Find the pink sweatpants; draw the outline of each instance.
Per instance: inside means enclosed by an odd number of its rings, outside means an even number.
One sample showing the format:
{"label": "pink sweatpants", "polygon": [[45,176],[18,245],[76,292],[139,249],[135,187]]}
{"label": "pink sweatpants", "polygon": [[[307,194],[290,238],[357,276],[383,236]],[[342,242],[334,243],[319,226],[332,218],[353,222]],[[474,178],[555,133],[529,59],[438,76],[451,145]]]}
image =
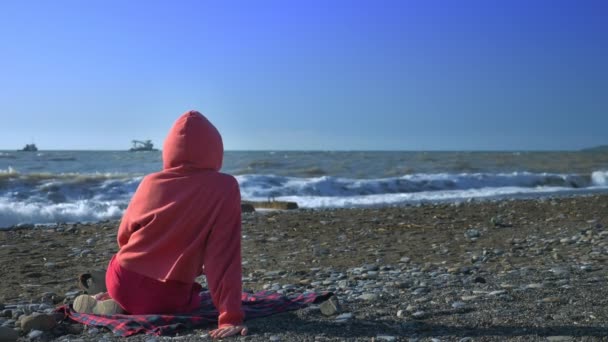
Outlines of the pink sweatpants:
{"label": "pink sweatpants", "polygon": [[110,260],[106,274],[106,284],[108,292],[111,298],[118,302],[124,310],[131,314],[166,314],[187,313],[195,311],[200,307],[200,292],[202,289],[201,285],[195,282],[189,284],[171,280],[165,281],[156,280],[139,274],[121,267],[114,257]]}

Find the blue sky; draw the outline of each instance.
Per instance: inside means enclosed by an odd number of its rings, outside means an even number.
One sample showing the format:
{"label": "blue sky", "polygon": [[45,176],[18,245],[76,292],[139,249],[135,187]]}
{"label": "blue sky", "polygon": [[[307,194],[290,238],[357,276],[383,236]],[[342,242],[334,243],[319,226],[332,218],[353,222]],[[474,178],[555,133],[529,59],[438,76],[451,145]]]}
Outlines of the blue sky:
{"label": "blue sky", "polygon": [[16,149],[31,141],[43,149],[128,149],[132,139],[151,139],[159,147],[175,118],[188,109],[199,109],[217,126],[223,135],[226,149],[417,150],[574,149],[608,143],[608,19],[608,2],[599,0],[407,1],[261,1],[21,1],[0,1],[0,149]]}

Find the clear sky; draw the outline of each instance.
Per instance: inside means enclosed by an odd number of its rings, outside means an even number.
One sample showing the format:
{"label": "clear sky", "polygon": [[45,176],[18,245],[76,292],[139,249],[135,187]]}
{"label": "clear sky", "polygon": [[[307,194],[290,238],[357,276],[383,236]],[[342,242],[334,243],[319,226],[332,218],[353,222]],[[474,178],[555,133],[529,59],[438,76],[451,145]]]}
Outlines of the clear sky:
{"label": "clear sky", "polygon": [[42,149],[129,149],[132,139],[150,139],[159,147],[176,116],[191,108],[206,114],[223,134],[226,149],[416,150],[573,149],[608,143],[608,0],[408,1],[369,0],[243,1],[58,0],[52,1],[7,0],[0,2],[0,149],[17,149],[32,141]]}

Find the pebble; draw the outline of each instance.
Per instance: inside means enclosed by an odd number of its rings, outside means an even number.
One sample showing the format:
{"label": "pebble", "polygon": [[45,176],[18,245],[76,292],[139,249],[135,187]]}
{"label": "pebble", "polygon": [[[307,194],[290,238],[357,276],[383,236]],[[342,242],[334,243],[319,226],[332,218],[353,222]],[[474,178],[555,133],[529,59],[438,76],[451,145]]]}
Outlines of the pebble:
{"label": "pebble", "polygon": [[457,309],[461,309],[467,306],[467,304],[463,302],[459,301],[457,301],[451,304],[452,308]]}
{"label": "pebble", "polygon": [[417,311],[413,313],[412,312],[412,317],[417,318],[421,318],[425,316],[426,314],[426,312],[422,311]]}
{"label": "pebble", "polygon": [[379,295],[374,293],[365,293],[361,295],[358,298],[362,300],[369,301],[375,301],[378,299]]}
{"label": "pebble", "polygon": [[467,239],[474,240],[480,237],[481,235],[480,231],[477,229],[469,229],[465,231],[464,235]]}
{"label": "pebble", "polygon": [[41,337],[44,333],[43,331],[37,330],[33,330],[29,332],[28,337],[28,338],[33,340],[34,339]]}
{"label": "pebble", "polygon": [[20,325],[22,330],[27,333],[32,330],[49,331],[57,325],[57,321],[51,315],[43,314],[33,315],[24,316],[20,321]]}
{"label": "pebble", "polygon": [[340,306],[338,301],[336,297],[332,296],[327,300],[322,303],[321,302],[320,309],[322,314],[326,316],[331,316],[337,314],[340,310]]}
{"label": "pebble", "polygon": [[349,312],[350,313],[343,313],[339,315],[334,319],[337,321],[347,321],[353,318],[353,314]]}

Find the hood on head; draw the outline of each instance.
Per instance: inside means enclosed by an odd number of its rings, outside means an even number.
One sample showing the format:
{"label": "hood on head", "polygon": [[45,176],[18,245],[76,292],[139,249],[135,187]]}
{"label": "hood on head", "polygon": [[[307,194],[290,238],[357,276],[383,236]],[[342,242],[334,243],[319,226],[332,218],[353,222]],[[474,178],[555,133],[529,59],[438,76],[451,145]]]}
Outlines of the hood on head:
{"label": "hood on head", "polygon": [[219,172],[222,165],[223,159],[223,144],[221,136],[215,126],[205,118],[202,114],[197,111],[192,110],[185,113],[178,118],[170,130],[167,137],[164,142],[162,154],[163,160],[163,169],[168,169],[177,167],[186,166],[202,169],[211,169]]}

